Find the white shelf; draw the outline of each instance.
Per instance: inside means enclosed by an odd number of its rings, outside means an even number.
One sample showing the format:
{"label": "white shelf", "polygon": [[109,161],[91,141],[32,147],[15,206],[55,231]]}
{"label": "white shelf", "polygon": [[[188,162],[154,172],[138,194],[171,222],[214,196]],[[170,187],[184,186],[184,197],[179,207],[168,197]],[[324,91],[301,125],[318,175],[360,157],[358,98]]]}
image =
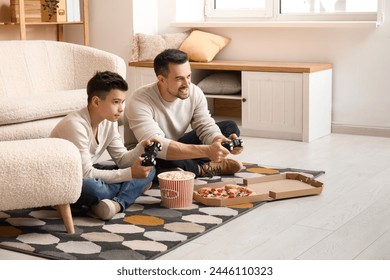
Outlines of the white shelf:
{"label": "white shelf", "polygon": [[227,99],[240,100],[242,99],[241,95],[221,95],[211,94],[207,94],[205,93],[206,98],[221,99]]}

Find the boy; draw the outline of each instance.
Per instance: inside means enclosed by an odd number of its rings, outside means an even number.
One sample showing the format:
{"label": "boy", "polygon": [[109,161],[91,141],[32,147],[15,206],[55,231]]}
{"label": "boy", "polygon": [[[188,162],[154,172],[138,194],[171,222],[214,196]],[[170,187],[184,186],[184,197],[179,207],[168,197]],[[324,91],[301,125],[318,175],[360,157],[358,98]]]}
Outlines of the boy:
{"label": "boy", "polygon": [[[81,195],[76,204],[87,205],[96,216],[103,220],[109,220],[117,213],[126,209],[150,186],[155,175],[155,170],[153,166],[141,166],[141,160],[140,155],[144,152],[144,148],[156,139],[145,140],[139,143],[133,150],[127,151],[119,135],[117,122],[124,108],[125,93],[128,89],[127,83],[119,74],[108,71],[96,73],[89,81],[87,85],[88,105],[84,108],[68,115],[58,123],[51,133],[50,137],[67,139],[76,145],[80,152],[82,161],[83,181]],[[103,168],[96,165],[97,161],[106,149],[117,166],[113,168]]]}

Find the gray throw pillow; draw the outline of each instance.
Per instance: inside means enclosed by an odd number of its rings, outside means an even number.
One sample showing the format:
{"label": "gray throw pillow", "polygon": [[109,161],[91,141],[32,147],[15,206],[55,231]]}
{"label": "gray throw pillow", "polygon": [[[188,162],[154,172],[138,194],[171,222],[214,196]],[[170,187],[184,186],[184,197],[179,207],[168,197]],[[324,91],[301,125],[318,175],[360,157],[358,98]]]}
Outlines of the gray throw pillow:
{"label": "gray throw pillow", "polygon": [[206,94],[238,94],[241,90],[241,76],[240,72],[224,72],[222,73],[217,73],[211,74],[206,77],[197,84],[202,90]]}

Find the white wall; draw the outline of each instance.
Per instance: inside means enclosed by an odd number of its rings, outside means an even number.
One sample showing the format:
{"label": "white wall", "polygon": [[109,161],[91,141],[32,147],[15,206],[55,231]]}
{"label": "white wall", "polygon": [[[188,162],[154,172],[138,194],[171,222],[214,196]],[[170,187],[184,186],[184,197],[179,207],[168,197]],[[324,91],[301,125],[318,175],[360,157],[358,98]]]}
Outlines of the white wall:
{"label": "white wall", "polygon": [[[220,59],[231,59],[283,61],[329,62],[334,64],[333,105],[333,124],[349,127],[376,128],[389,132],[390,128],[390,5],[386,6],[387,19],[383,25],[378,28],[233,28],[211,28],[205,30],[230,37],[233,41],[216,57]],[[91,45],[117,54],[128,61],[131,55],[131,45],[133,32],[158,33],[174,32],[178,29],[170,27],[169,23],[176,19],[175,0],[116,0],[112,1],[100,0],[92,0],[90,4],[90,15]],[[136,18],[142,20],[133,26],[133,11]],[[141,10],[133,10],[133,1],[136,8]]]}
{"label": "white wall", "polygon": [[390,31],[390,23],[379,28],[359,29],[350,28],[346,29],[320,28],[289,28],[209,29],[209,31],[228,36],[232,38],[231,44],[219,55],[219,59],[230,59],[284,61],[329,62],[334,65],[333,86],[333,104],[332,123],[341,125],[390,128],[390,41],[389,37]]}
{"label": "white wall", "polygon": [[158,4],[157,0],[133,0],[133,17],[132,26],[134,33],[154,34],[158,33]]}
{"label": "white wall", "polygon": [[[131,47],[133,35],[133,5],[131,0],[114,0],[110,1],[104,0],[89,0],[89,18],[90,40],[90,46],[109,52],[113,53],[123,58],[126,63],[130,60],[131,54]],[[82,30],[76,27],[66,26],[65,33],[65,41],[74,41],[78,39],[82,45]]]}

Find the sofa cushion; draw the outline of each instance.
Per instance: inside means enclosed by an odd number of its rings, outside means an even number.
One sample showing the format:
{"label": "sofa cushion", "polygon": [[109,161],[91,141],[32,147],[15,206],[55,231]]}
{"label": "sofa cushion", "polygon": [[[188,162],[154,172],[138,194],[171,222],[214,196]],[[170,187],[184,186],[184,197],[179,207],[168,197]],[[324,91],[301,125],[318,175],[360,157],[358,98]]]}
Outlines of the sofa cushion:
{"label": "sofa cushion", "polygon": [[52,118],[37,120],[26,122],[7,125],[0,125],[0,141],[10,141],[26,139],[33,139],[46,138],[50,136],[50,133],[53,129],[58,123],[60,121],[65,117],[61,116]]}
{"label": "sofa cushion", "polygon": [[4,125],[20,123],[42,119],[63,116],[69,113],[87,106],[87,95],[85,89],[73,90],[61,91],[47,94],[26,96],[16,98],[15,96],[9,97],[0,96],[0,112],[2,112],[0,119],[0,125]]}

